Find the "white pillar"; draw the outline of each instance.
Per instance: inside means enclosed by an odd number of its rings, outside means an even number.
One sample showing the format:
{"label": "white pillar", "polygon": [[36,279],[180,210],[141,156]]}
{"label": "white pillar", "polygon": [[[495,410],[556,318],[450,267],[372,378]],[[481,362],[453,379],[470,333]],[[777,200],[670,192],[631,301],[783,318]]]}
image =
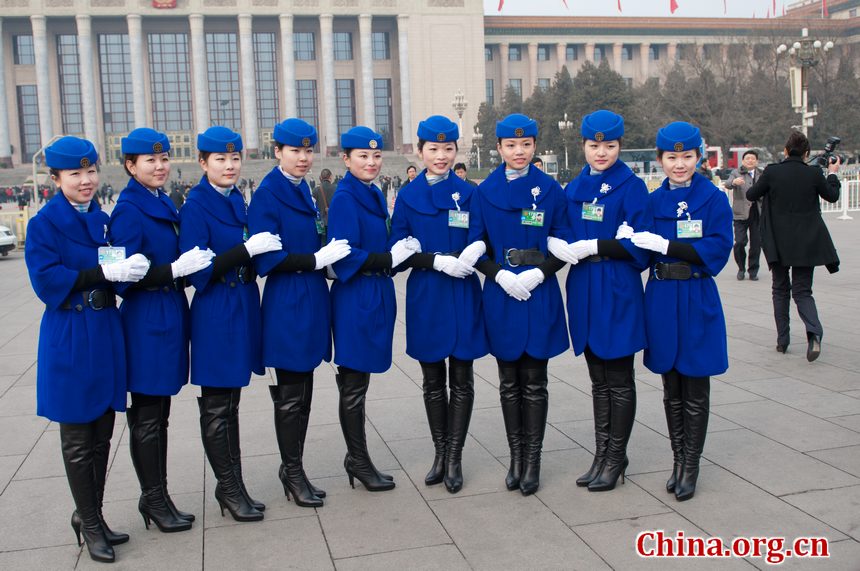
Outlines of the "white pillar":
{"label": "white pillar", "polygon": [[585,60],[594,64],[595,45],[593,42],[585,43]]}
{"label": "white pillar", "polygon": [[649,77],[649,65],[650,43],[641,43],[640,46],[640,54],[641,76],[643,82],[647,81]]}
{"label": "white pillar", "polygon": [[333,49],[333,14],[320,14],[322,63],[323,81],[323,121],[325,125],[325,146],[328,154],[338,153],[339,145],[337,126]]}
{"label": "white pillar", "polygon": [[295,117],[297,114],[295,74],[293,26],[293,16],[288,14],[281,14],[279,17],[280,26],[281,48],[281,69],[283,76],[283,92],[282,99],[284,103],[284,111],[287,118]]}
{"label": "white pillar", "polygon": [[82,106],[84,124],[84,137],[93,142],[97,149],[101,148],[97,126],[97,115],[95,89],[95,76],[93,60],[93,45],[91,19],[89,15],[78,14],[76,17],[78,48],[79,72],[80,77]]}
{"label": "white pillar", "polygon": [[557,49],[557,71],[560,73],[565,66],[566,62],[566,43],[558,43],[556,47]]}
{"label": "white pillar", "polygon": [[668,65],[671,67],[675,65],[677,61],[677,49],[678,45],[677,42],[670,42],[667,47],[667,55]]}
{"label": "white pillar", "polygon": [[362,124],[370,128],[375,130],[375,114],[373,76],[372,43],[371,29],[372,25],[372,16],[369,14],[361,14],[359,17],[359,28],[361,60],[361,73],[363,106],[363,117]]}
{"label": "white pillar", "polygon": [[[5,79],[6,65],[6,61],[4,55],[3,42],[0,41],[0,95],[0,129],[0,168],[12,168],[11,149],[11,144],[9,134],[8,111],[7,107]],[[3,37],[2,28],[3,21],[0,17],[0,40]]]}
{"label": "white pillar", "polygon": [[143,48],[142,19],[139,14],[130,14],[126,17],[128,29],[130,65],[130,70],[132,89],[134,120],[134,127],[138,128],[147,126],[145,77],[144,66],[148,58]]}
{"label": "white pillar", "polygon": [[252,14],[238,14],[241,66],[241,77],[242,117],[244,137],[244,144],[247,155],[252,158],[256,157],[259,146],[256,88],[252,30]]}
{"label": "white pillar", "polygon": [[209,96],[207,86],[207,63],[204,30],[204,16],[200,14],[192,14],[188,16],[190,26],[193,75],[193,101],[195,112],[195,128],[198,133],[205,131],[210,125]]}
{"label": "white pillar", "polygon": [[537,56],[538,44],[533,42],[528,44],[528,81],[529,85],[523,90],[523,101],[534,93],[537,80]]}
{"label": "white pillar", "polygon": [[509,64],[508,60],[509,56],[509,44],[506,42],[499,44],[500,74],[500,85],[497,91],[498,95],[497,99],[501,102],[505,95],[509,82]]}
{"label": "white pillar", "polygon": [[613,70],[617,73],[623,75],[621,72],[622,64],[622,59],[623,43],[614,43],[613,48]]}
{"label": "white pillar", "polygon": [[401,153],[410,155],[413,151],[413,136],[411,118],[411,103],[408,34],[409,20],[408,15],[401,14],[397,16],[398,32],[399,58],[401,114],[401,130],[402,142]]}
{"label": "white pillar", "polygon": [[48,56],[46,22],[46,17],[42,15],[31,15],[31,22],[33,35],[39,118],[41,143],[44,147],[54,136],[53,123],[53,110],[50,77],[48,66]]}

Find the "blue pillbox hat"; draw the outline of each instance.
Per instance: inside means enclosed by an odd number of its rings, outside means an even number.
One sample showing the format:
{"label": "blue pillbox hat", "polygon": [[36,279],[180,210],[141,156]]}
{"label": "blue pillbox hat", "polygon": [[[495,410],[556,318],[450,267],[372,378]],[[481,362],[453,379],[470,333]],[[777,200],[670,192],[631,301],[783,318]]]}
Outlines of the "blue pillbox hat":
{"label": "blue pillbox hat", "polygon": [[383,140],[382,136],[366,126],[356,126],[341,135],[341,147],[344,149],[364,149],[383,150]]}
{"label": "blue pillbox hat", "polygon": [[446,117],[439,115],[433,115],[424,120],[419,123],[418,128],[417,135],[419,139],[430,142],[456,142],[459,138],[459,130],[457,124]]}
{"label": "blue pillbox hat", "polygon": [[671,152],[679,152],[698,149],[702,143],[702,139],[699,128],[687,122],[674,122],[665,126],[658,131],[656,139],[656,145],[658,149]]}
{"label": "blue pillbox hat", "polygon": [[583,117],[581,128],[581,134],[583,138],[597,142],[617,140],[623,136],[624,132],[624,121],[623,117],[613,112],[606,110],[599,110]]}
{"label": "blue pillbox hat", "polygon": [[213,126],[197,136],[197,149],[202,152],[219,153],[230,153],[242,151],[243,147],[241,136],[228,128],[221,126]]}
{"label": "blue pillbox hat", "polygon": [[291,118],[275,125],[273,133],[273,139],[280,144],[295,147],[312,147],[318,142],[318,134],[315,127],[303,120],[296,118]]}
{"label": "blue pillbox hat", "polygon": [[537,137],[538,133],[538,127],[536,121],[522,114],[515,113],[507,116],[496,124],[496,138],[512,138]]}
{"label": "blue pillbox hat", "polygon": [[98,160],[98,154],[93,144],[88,140],[72,136],[66,136],[59,139],[45,149],[45,162],[49,168],[60,170],[69,170],[74,169],[87,168],[95,164]]}
{"label": "blue pillbox hat", "polygon": [[170,150],[170,143],[167,135],[150,128],[137,128],[121,139],[121,150],[123,154],[143,155],[167,152]]}

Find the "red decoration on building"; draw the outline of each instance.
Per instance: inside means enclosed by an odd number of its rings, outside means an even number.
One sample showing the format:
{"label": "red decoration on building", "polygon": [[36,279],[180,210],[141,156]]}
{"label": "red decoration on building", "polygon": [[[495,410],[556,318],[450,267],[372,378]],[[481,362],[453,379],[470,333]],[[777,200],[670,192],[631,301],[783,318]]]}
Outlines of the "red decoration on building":
{"label": "red decoration on building", "polygon": [[152,7],[158,9],[171,9],[176,8],[177,4],[176,0],[152,0]]}
{"label": "red decoration on building", "polygon": [[679,6],[676,0],[670,0],[670,11],[673,15]]}

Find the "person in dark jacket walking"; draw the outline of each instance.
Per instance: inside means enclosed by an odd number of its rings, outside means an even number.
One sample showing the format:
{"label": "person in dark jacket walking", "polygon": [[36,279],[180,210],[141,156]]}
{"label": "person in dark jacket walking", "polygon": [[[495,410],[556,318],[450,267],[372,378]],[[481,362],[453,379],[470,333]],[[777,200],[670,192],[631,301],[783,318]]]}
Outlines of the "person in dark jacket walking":
{"label": "person in dark jacket walking", "polygon": [[820,212],[820,197],[832,203],[839,199],[841,184],[836,174],[842,162],[838,159],[828,164],[826,179],[819,167],[805,164],[810,151],[809,141],[801,132],[792,132],[785,146],[785,158],[781,163],[768,165],[757,182],[746,192],[747,199],[752,201],[764,198],[761,228],[762,244],[772,275],[772,294],[777,334],[777,352],[786,353],[790,341],[789,324],[790,297],[793,297],[806,330],[807,338],[807,361],[814,361],[820,354],[823,331],[812,294],[813,271],[815,266],[825,266],[831,274],[838,271],[839,261],[836,250]]}

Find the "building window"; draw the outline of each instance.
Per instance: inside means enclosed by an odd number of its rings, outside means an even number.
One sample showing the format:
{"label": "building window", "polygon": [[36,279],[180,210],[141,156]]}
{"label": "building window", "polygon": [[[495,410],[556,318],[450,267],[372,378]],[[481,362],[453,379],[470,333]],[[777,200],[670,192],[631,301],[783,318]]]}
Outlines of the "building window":
{"label": "building window", "polygon": [[494,84],[492,79],[485,79],[485,89],[486,93],[485,93],[487,105],[494,106],[495,102],[494,99]]}
{"label": "building window", "polygon": [[509,87],[513,89],[516,94],[522,99],[522,79],[509,79]]}
{"label": "building window", "polygon": [[578,45],[566,44],[565,56],[567,61],[574,61],[578,59]]}
{"label": "building window", "polygon": [[375,130],[382,135],[384,149],[393,149],[392,126],[393,121],[391,91],[391,79],[373,79],[374,88]]}
{"label": "building window", "polygon": [[77,39],[77,35],[56,35],[60,101],[63,132],[68,135],[84,136],[84,127]]}
{"label": "building window", "polygon": [[549,61],[550,57],[550,46],[546,45],[538,45],[537,50],[537,61]]}
{"label": "building window", "polygon": [[649,50],[648,57],[650,61],[656,61],[660,59],[660,53],[659,46],[649,46]]}
{"label": "building window", "polygon": [[621,60],[633,60],[633,55],[632,51],[631,46],[627,45],[623,45],[621,48]]}
{"label": "building window", "polygon": [[[237,42],[236,33],[207,33],[205,38],[208,75],[208,84],[210,119],[213,124],[227,127],[235,131],[239,131],[241,127],[241,108],[240,85]],[[256,143],[248,142],[256,147]]]}
{"label": "building window", "polygon": [[276,38],[274,33],[254,33],[253,37],[258,121],[258,128],[271,128],[279,121],[278,94],[278,81],[276,55]]}
{"label": "building window", "polygon": [[850,18],[858,17],[857,16],[857,8],[851,8],[853,9],[849,9],[848,16]]}
{"label": "building window", "polygon": [[624,80],[628,88],[632,88],[633,86],[633,79],[629,77],[625,77]]}
{"label": "building window", "polygon": [[522,57],[522,50],[520,45],[509,45],[508,60],[511,61],[521,61]]}
{"label": "building window", "polygon": [[484,52],[484,57],[487,62],[493,61],[493,51],[491,46],[489,46],[485,45]]}
{"label": "building window", "polygon": [[372,32],[372,56],[374,60],[391,60],[390,49],[390,37],[388,32]]}
{"label": "building window", "polygon": [[353,79],[337,79],[335,87],[336,103],[338,135],[340,136],[356,124],[354,83]]}
{"label": "building window", "polygon": [[537,83],[537,88],[542,91],[547,91],[550,87],[550,79],[548,78],[538,78]]}
{"label": "building window", "polygon": [[13,37],[14,65],[35,65],[35,55],[32,35],[17,35]]}
{"label": "building window", "polygon": [[132,130],[134,122],[134,115],[128,38],[127,34],[99,34],[98,39],[104,128],[106,133],[124,133]]}
{"label": "building window", "polygon": [[149,34],[147,43],[150,68],[150,75],[153,121],[153,128],[160,131],[192,130],[191,94],[188,55],[188,35],[183,33],[167,33],[165,34]]}
{"label": "building window", "polygon": [[297,61],[311,61],[315,60],[315,49],[314,32],[296,32],[293,34],[294,42],[294,59]]}
{"label": "building window", "polygon": [[353,59],[352,40],[352,34],[349,32],[334,32],[333,36],[334,60],[339,61],[348,61]]}
{"label": "building window", "polygon": [[[296,91],[297,117],[315,126],[319,125],[318,118],[318,108],[317,85],[315,80],[309,80],[296,80]],[[318,145],[314,147],[318,149]]]}
{"label": "building window", "polygon": [[37,89],[35,85],[16,85],[17,93],[21,147],[21,157],[22,163],[31,162],[34,154],[38,151],[41,145],[38,105]]}
{"label": "building window", "polygon": [[599,45],[594,47],[594,59],[593,57],[594,62],[599,62],[605,59],[604,46]]}

